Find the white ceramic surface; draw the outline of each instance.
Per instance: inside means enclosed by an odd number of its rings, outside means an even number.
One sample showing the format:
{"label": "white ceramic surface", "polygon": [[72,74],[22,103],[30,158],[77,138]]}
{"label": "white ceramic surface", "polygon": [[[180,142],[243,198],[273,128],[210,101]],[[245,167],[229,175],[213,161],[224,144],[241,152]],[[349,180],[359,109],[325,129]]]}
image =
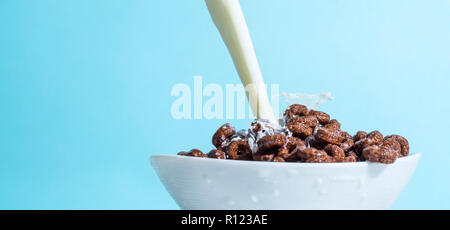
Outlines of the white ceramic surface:
{"label": "white ceramic surface", "polygon": [[384,164],[364,162],[352,163],[284,163],[226,160],[190,157],[174,155],[155,155],[151,157],[151,163],[165,187],[182,209],[388,209],[399,196],[414,172],[420,158],[420,154],[416,154],[399,159],[393,164]]}

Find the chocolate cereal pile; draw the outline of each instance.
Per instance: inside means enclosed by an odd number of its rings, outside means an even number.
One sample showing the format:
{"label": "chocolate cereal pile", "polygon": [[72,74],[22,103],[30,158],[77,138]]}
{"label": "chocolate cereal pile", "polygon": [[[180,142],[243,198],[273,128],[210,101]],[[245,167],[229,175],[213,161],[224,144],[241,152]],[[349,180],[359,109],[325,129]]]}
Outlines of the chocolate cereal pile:
{"label": "chocolate cereal pile", "polygon": [[215,148],[206,154],[196,148],[188,152],[180,152],[178,155],[224,159],[281,162],[299,162],[322,163],[347,162],[369,161],[389,164],[394,162],[397,158],[409,155],[409,145],[406,139],[398,135],[383,136],[378,130],[368,133],[360,131],[353,136],[342,130],[339,122],[323,112],[308,109],[305,105],[293,104],[284,113],[284,118],[281,122],[283,127],[276,127],[264,120],[256,120],[250,125],[249,129],[236,132],[235,128],[228,124],[221,126],[213,136],[212,141]]}

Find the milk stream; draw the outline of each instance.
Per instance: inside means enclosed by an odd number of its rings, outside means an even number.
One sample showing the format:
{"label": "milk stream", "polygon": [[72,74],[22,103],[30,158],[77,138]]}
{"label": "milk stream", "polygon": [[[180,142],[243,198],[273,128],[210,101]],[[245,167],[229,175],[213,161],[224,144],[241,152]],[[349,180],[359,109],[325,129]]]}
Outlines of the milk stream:
{"label": "milk stream", "polygon": [[245,19],[238,0],[205,0],[209,11],[213,21],[220,33],[225,44],[226,44],[242,83],[248,92],[248,100],[253,112],[257,119],[264,119],[275,125],[278,125],[272,110],[267,92],[251,40]]}

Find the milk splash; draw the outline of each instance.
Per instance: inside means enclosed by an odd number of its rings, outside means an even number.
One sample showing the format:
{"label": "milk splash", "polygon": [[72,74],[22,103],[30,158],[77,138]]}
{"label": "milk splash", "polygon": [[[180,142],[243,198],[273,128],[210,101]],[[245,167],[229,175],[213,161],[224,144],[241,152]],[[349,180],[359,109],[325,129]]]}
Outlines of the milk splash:
{"label": "milk splash", "polygon": [[334,98],[332,97],[330,92],[323,92],[321,93],[317,94],[313,94],[291,93],[281,93],[280,96],[284,97],[288,107],[289,106],[293,104],[301,104],[306,106],[310,109],[312,109],[317,110],[324,102],[334,100]]}

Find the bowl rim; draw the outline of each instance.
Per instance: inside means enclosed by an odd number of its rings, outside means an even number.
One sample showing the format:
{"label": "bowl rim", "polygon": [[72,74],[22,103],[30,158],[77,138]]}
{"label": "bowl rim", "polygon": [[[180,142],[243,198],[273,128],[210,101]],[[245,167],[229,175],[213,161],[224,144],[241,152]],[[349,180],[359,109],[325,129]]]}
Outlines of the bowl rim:
{"label": "bowl rim", "polygon": [[269,165],[273,167],[300,167],[298,166],[310,168],[311,167],[317,168],[324,167],[328,168],[333,167],[333,168],[348,167],[350,166],[355,167],[366,167],[370,165],[397,165],[399,162],[419,160],[421,157],[421,153],[417,153],[396,159],[394,163],[390,164],[386,164],[374,162],[365,161],[361,162],[347,162],[325,163],[317,163],[295,162],[274,162],[260,161],[238,160],[227,160],[211,158],[206,158],[186,156],[177,155],[169,154],[158,154],[150,156],[150,164],[153,165],[154,160],[173,160],[194,161],[200,162],[202,161],[206,162],[223,164],[234,165],[238,166],[241,165],[250,165],[267,166]]}

